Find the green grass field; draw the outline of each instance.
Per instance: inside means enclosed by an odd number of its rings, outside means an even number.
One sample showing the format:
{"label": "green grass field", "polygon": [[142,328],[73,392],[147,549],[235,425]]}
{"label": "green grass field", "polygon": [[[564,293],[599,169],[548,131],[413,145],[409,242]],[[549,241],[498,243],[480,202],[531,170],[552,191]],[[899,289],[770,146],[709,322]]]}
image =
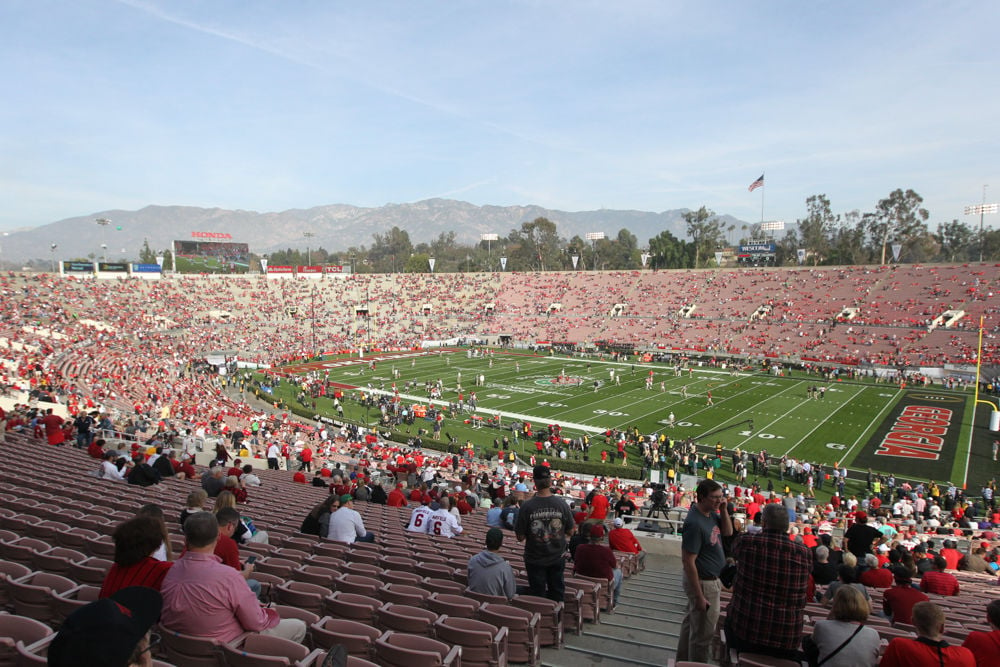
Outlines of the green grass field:
{"label": "green grass field", "polygon": [[[489,356],[469,358],[466,350],[369,356],[360,364],[358,359],[334,359],[283,369],[291,373],[319,370],[341,386],[391,390],[394,368],[401,376],[396,382],[404,402],[439,405],[457,399],[456,385],[461,382],[466,399],[473,390],[477,392],[479,416],[500,415],[505,425],[514,420],[528,420],[538,428],[557,422],[569,438],[588,432],[592,437],[591,461],[598,460],[605,438],[595,436],[610,428],[637,427],[642,434],[663,433],[674,439],[693,437],[702,447],[721,442],[724,449],[765,450],[773,457],[785,455],[830,467],[834,464],[861,469],[872,468],[911,478],[964,481],[969,466],[970,426],[960,419],[970,413],[971,393],[929,389],[902,389],[896,385],[867,382],[828,382],[798,370],[789,377],[774,377],[759,372],[747,373],[694,365],[677,377],[672,367],[656,364],[636,364],[501,351]],[[947,403],[956,409],[947,447],[934,458],[874,456],[877,444],[905,404],[924,399]],[[503,433],[491,428],[470,428],[467,415],[445,420],[442,430],[463,443],[468,440],[485,450]],[[377,419],[350,400],[345,401],[346,418],[362,421]],[[445,389],[441,400],[429,401],[423,383],[441,379]],[[809,398],[809,386],[826,386],[824,399]],[[328,400],[317,401],[317,413],[333,414]],[[294,390],[287,386],[277,394],[293,404]],[[631,451],[629,465],[641,465],[636,451]],[[559,375],[571,378],[572,384],[553,383]],[[484,376],[485,386],[473,386],[477,375]],[[417,380],[418,388],[406,390],[406,381]],[[652,389],[646,389],[646,377],[653,371]],[[671,411],[676,418],[673,429],[667,425]],[[983,472],[973,464],[970,479]],[[430,422],[418,421],[415,427],[430,428]],[[367,366],[372,358],[377,364],[373,373]],[[534,452],[533,443],[527,443],[526,454]],[[715,405],[706,405],[709,390]],[[613,370],[621,384],[611,379]],[[595,392],[594,381],[602,383]]]}
{"label": "green grass field", "polygon": [[240,264],[232,265],[228,262],[224,262],[219,258],[207,255],[199,256],[193,256],[179,255],[175,258],[177,273],[246,273],[249,269],[248,264]]}

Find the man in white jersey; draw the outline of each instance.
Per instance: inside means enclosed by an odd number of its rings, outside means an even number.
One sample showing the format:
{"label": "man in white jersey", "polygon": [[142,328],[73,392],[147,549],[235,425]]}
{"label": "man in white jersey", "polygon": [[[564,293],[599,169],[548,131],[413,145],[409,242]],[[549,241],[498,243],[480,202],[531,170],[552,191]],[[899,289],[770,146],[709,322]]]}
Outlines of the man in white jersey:
{"label": "man in white jersey", "polygon": [[432,535],[437,536],[441,536],[450,538],[462,533],[462,527],[456,518],[449,510],[450,505],[447,497],[443,497],[440,504],[436,502],[431,504],[431,509],[434,510],[430,517],[430,526],[427,531]]}
{"label": "man in white jersey", "polygon": [[430,520],[433,512],[427,505],[421,505],[414,508],[411,514],[410,520],[406,530],[412,532],[423,533],[427,533],[430,525]]}

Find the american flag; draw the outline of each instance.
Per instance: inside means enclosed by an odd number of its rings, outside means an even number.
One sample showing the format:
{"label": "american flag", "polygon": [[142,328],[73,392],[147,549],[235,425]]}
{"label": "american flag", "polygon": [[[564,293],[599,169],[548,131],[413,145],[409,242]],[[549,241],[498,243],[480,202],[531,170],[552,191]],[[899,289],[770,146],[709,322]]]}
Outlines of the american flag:
{"label": "american flag", "polygon": [[748,189],[749,192],[753,192],[756,189],[764,186],[764,176],[763,174],[750,185]]}

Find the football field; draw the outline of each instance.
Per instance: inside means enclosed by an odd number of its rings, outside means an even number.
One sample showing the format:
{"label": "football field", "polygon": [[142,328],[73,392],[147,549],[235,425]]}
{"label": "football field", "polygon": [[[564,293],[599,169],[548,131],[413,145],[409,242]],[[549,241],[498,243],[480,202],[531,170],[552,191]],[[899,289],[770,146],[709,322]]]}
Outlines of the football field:
{"label": "football field", "polygon": [[[798,370],[785,377],[692,364],[678,374],[673,366],[653,363],[621,363],[604,359],[538,355],[525,351],[500,351],[475,357],[464,349],[389,353],[312,362],[279,369],[290,376],[315,370],[349,393],[355,388],[392,394],[394,384],[403,402],[438,406],[459,401],[458,386],[466,403],[475,391],[478,418],[499,417],[504,426],[513,421],[529,421],[536,429],[558,423],[565,437],[592,435],[591,461],[598,460],[605,430],[637,427],[642,434],[661,433],[672,439],[694,438],[701,445],[755,451],[765,449],[775,459],[783,455],[820,464],[879,470],[917,479],[951,480],[961,485],[968,474],[971,482],[992,471],[970,463],[970,449],[975,452],[970,421],[971,392],[948,391],[938,388],[913,388],[875,382],[831,381]],[[444,422],[442,431],[463,443],[468,440],[485,448],[504,433],[492,428],[474,428],[473,413],[468,411]],[[439,399],[429,398],[424,386],[439,383],[444,389]],[[328,400],[317,401],[317,413],[333,414]],[[636,452],[631,451],[629,465],[641,465]],[[350,419],[351,401],[345,401]],[[988,441],[977,446],[988,450]]]}

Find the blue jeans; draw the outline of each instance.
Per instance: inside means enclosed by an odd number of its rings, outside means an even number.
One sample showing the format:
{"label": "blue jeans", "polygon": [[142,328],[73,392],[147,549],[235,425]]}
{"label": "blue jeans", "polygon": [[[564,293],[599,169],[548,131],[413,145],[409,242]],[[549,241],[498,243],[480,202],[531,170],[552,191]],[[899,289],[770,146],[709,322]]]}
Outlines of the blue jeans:
{"label": "blue jeans", "polygon": [[613,605],[618,605],[622,582],[622,570],[616,567],[613,571]]}
{"label": "blue jeans", "polygon": [[543,597],[559,602],[564,602],[565,587],[564,578],[565,561],[561,558],[556,562],[550,565],[535,565],[525,562],[525,568],[532,596]]}
{"label": "blue jeans", "polygon": [[375,534],[369,531],[362,537],[357,537],[356,540],[358,542],[362,542],[375,543]]}

